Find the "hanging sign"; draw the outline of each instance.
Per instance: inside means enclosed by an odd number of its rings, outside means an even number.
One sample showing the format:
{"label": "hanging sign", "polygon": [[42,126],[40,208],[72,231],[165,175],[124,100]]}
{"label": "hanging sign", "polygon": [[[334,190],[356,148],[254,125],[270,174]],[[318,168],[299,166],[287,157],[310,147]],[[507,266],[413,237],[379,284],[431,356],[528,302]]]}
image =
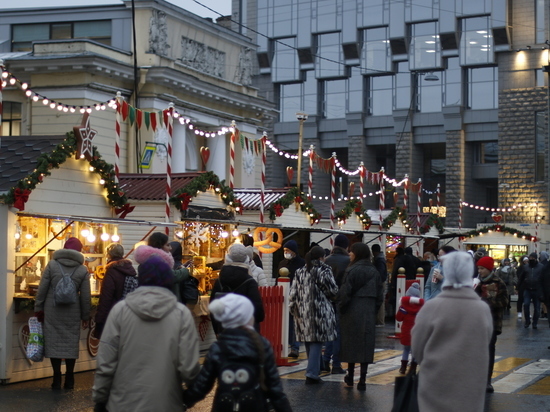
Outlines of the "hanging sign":
{"label": "hanging sign", "polygon": [[151,165],[153,159],[153,156],[156,151],[156,145],[146,145],[140,162],[140,167],[143,169],[148,169],[152,166]]}

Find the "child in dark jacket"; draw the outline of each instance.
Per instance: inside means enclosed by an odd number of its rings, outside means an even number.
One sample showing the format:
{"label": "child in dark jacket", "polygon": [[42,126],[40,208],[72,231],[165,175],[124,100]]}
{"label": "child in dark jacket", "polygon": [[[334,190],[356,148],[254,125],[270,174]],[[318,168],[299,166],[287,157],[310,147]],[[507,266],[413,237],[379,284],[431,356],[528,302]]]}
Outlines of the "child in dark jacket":
{"label": "child in dark jacket", "polygon": [[254,307],[249,299],[239,294],[229,293],[209,303],[210,313],[223,325],[223,330],[218,336],[218,341],[213,343],[209,350],[199,374],[184,392],[184,402],[188,408],[205,398],[218,379],[218,383],[212,406],[212,411],[268,412],[268,399],[271,404],[271,408],[278,412],[291,412],[292,410],[288,399],[284,393],[275,362],[273,351],[269,342],[254,330]]}
{"label": "child in dark jacket", "polygon": [[[424,303],[424,299],[420,299],[420,288],[419,283],[415,282],[408,289],[405,296],[401,298],[399,309],[396,315],[396,320],[402,322],[401,329],[400,341],[404,348],[399,373],[405,374],[408,363],[409,354],[411,353],[411,332],[414,325],[416,316]],[[417,364],[413,357],[411,361],[410,371],[415,372]]]}

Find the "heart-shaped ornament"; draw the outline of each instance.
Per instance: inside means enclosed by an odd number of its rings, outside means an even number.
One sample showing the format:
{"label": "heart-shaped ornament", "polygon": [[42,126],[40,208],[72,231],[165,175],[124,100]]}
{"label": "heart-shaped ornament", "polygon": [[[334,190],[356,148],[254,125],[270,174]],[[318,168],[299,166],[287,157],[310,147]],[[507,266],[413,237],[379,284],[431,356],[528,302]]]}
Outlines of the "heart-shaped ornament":
{"label": "heart-shaped ornament", "polygon": [[493,213],[492,215],[492,219],[493,219],[495,223],[499,223],[502,219],[502,215],[501,214]]}
{"label": "heart-shaped ornament", "polygon": [[200,152],[205,168],[210,156],[210,149],[207,147],[202,146],[200,149]]}
{"label": "heart-shaped ornament", "polygon": [[290,186],[293,178],[294,172],[293,167],[289,166],[287,166],[286,171],[288,179],[289,186]]}

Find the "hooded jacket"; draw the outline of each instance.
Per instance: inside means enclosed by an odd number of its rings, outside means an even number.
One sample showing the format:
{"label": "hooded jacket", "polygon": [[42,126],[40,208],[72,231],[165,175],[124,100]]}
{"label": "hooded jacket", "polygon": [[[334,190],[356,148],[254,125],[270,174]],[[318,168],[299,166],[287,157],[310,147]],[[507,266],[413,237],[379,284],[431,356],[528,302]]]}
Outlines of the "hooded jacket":
{"label": "hooded jacket", "polygon": [[396,321],[402,322],[401,329],[400,339],[400,343],[405,346],[411,346],[411,332],[415,322],[416,316],[422,307],[424,303],[424,299],[418,299],[417,302],[415,298],[411,303],[411,296],[403,296],[401,300],[400,306],[396,314]]}
{"label": "hooded jacket", "polygon": [[[242,328],[225,329],[219,336],[218,341],[213,343],[209,350],[200,373],[184,393],[185,404],[190,407],[207,395],[211,390],[224,363],[230,362],[236,364],[244,362],[257,365],[261,364],[258,348],[252,338],[250,332]],[[265,404],[265,398],[269,398],[274,410],[278,412],[288,412],[292,411],[288,399],[284,393],[277,369],[271,344],[258,334],[259,341],[264,347],[264,353],[263,370],[265,375],[264,382],[266,389],[265,395],[258,385],[255,392],[258,400],[255,412],[261,412],[269,410]],[[220,394],[218,385],[212,406],[212,411],[217,411]]]}
{"label": "hooded jacket", "polygon": [[99,347],[93,393],[93,400],[97,403],[104,403],[110,412],[125,411],[182,411],[182,382],[188,382],[196,376],[199,371],[199,344],[194,320],[189,310],[182,304],[177,302],[175,297],[170,290],[156,286],[140,286],[138,289],[116,304],[111,311],[104,329]]}

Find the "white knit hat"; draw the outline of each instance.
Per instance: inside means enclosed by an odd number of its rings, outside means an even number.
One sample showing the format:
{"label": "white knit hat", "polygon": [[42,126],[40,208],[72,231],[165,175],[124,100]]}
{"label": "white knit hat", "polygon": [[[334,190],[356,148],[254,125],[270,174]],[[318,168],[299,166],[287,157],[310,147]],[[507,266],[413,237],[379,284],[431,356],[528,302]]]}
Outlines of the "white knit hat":
{"label": "white knit hat", "polygon": [[472,257],[468,252],[456,251],[454,252],[445,254],[441,258],[444,276],[442,287],[451,287],[455,288],[468,287],[472,287],[472,284],[474,272],[474,261]]}
{"label": "white knit hat", "polygon": [[235,243],[229,247],[227,254],[225,258],[225,264],[236,263],[248,263],[249,258],[248,257],[247,251],[245,246],[239,243]]}
{"label": "white knit hat", "polygon": [[211,313],[217,321],[221,322],[224,329],[231,328],[236,328],[248,324],[251,319],[254,315],[254,308],[251,302],[248,298],[238,294],[228,293],[222,297],[214,300],[210,303],[209,308]]}

